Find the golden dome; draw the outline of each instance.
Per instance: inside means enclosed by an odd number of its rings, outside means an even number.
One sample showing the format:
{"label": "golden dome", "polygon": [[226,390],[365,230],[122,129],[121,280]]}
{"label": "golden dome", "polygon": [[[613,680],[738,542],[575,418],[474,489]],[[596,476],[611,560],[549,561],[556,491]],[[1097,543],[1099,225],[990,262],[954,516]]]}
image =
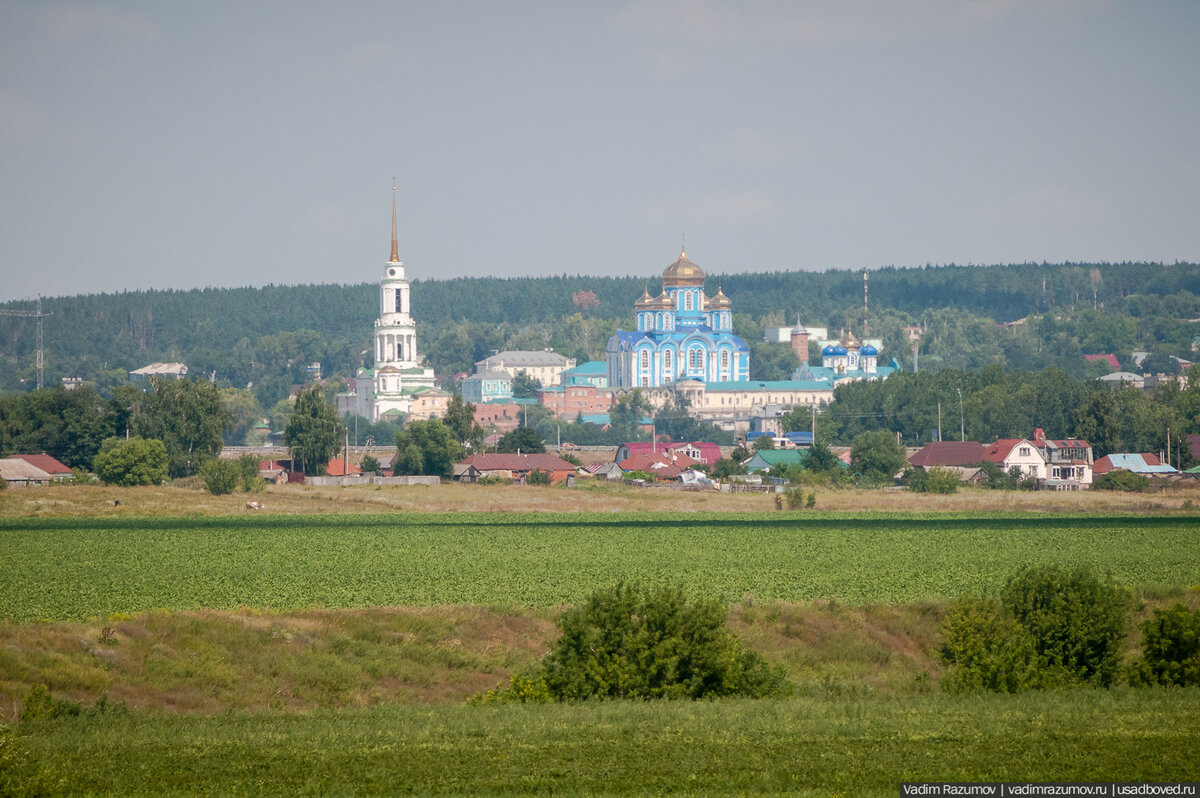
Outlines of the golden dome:
{"label": "golden dome", "polygon": [[712,309],[723,310],[731,309],[732,303],[728,296],[724,294],[722,289],[719,285],[718,291],[714,296],[707,301],[708,307]]}
{"label": "golden dome", "polygon": [[674,306],[672,300],[664,290],[659,296],[650,301],[650,303],[646,306],[650,309],[659,310],[671,310]]}
{"label": "golden dome", "polygon": [[699,286],[704,284],[704,272],[686,256],[686,252],[681,250],[681,254],[679,258],[664,270],[662,277],[664,287],[673,286]]}
{"label": "golden dome", "polygon": [[644,291],[642,297],[635,302],[635,310],[646,309],[653,301],[648,292],[648,287],[644,287]]}

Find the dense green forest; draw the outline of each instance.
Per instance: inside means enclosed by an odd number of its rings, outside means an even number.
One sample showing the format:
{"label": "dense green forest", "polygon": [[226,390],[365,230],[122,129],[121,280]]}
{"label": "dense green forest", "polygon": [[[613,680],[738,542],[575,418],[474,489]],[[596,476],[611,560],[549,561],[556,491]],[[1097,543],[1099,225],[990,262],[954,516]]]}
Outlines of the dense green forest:
{"label": "dense green forest", "polygon": [[[921,370],[949,368],[977,370],[993,363],[1006,370],[1036,371],[1056,365],[1077,379],[1104,371],[1084,363],[1082,354],[1116,353],[1124,365],[1133,349],[1153,352],[1160,367],[1171,354],[1189,359],[1200,313],[1200,265],[1123,263],[887,268],[871,272],[869,331],[884,341],[884,356],[911,368],[911,351],[903,328],[920,324],[926,331],[920,345]],[[129,292],[44,299],[46,385],[76,376],[95,383],[103,396],[125,381],[128,371],[155,361],[185,361],[193,376],[212,377],[221,387],[248,388],[262,407],[271,408],[295,384],[305,382],[307,365],[320,361],[325,376],[349,376],[370,358],[370,337],[379,299],[376,283],[349,285],[313,285],[254,288]],[[633,303],[644,287],[658,291],[657,270],[648,277],[468,278],[413,282],[412,300],[422,350],[440,376],[466,371],[494,349],[550,347],[581,360],[602,358],[606,338],[618,327],[631,328]],[[861,335],[864,319],[861,271],[709,275],[709,292],[721,285],[735,303],[735,330],[751,344],[752,378],[785,379],[795,364],[786,345],[763,343],[762,328],[802,322],[838,330],[848,327]],[[0,393],[25,392],[35,385],[35,321],[27,317],[0,316]],[[30,303],[11,302],[0,310],[24,310]]]}

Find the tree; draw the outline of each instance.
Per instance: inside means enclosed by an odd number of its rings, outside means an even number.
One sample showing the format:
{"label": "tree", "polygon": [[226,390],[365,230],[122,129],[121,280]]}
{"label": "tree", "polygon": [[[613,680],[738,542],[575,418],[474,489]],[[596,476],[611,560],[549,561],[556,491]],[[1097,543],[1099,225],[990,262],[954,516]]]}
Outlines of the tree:
{"label": "tree", "polygon": [[1200,611],[1190,610],[1184,603],[1178,603],[1169,608],[1155,608],[1153,617],[1143,622],[1141,627],[1143,635],[1143,657],[1134,667],[1133,680],[1141,683],[1185,686],[1190,685],[1200,685]]}
{"label": "tree", "polygon": [[755,438],[752,447],[754,451],[773,450],[775,447],[774,441],[771,435],[767,434],[763,434]]}
{"label": "tree", "polygon": [[232,424],[232,416],[223,404],[219,389],[210,382],[156,378],[152,379],[151,390],[142,397],[139,409],[135,410],[131,424],[134,433],[144,438],[161,440],[168,454],[168,470],[172,478],[194,474],[206,460],[217,456],[221,449],[223,432]]}
{"label": "tree", "polygon": [[333,406],[326,403],[320,386],[315,386],[298,394],[283,437],[283,442],[289,449],[293,458],[302,460],[305,474],[324,474],[330,461],[338,450],[346,430],[338,419]]}
{"label": "tree", "polygon": [[530,376],[524,370],[520,370],[513,378],[512,385],[513,398],[536,398],[538,390],[542,387],[540,380]]}
{"label": "tree", "polygon": [[637,439],[642,420],[650,414],[651,408],[640,390],[635,388],[632,392],[622,395],[612,407],[609,414],[612,426],[625,441],[632,441]]}
{"label": "tree", "polygon": [[818,439],[807,450],[803,465],[806,470],[816,473],[840,473],[844,467],[842,462],[824,440]]}
{"label": "tree", "polygon": [[126,439],[113,437],[105,440],[93,463],[93,470],[104,483],[121,486],[158,485],[168,479],[168,454],[162,441],[137,437]]}
{"label": "tree", "polygon": [[454,465],[462,458],[462,448],[449,427],[440,420],[412,421],[406,429],[397,435],[396,442],[398,453],[393,473],[397,475],[430,475],[442,477],[451,477]]}
{"label": "tree", "polygon": [[363,456],[360,465],[361,470],[364,474],[377,472],[380,466],[379,461],[371,455],[368,454]]}
{"label": "tree", "polygon": [[747,473],[746,467],[740,463],[730,458],[721,458],[714,463],[712,469],[712,476],[717,479],[727,479],[731,476],[736,475],[741,475]]}
{"label": "tree", "polygon": [[461,445],[468,446],[475,451],[480,451],[485,436],[482,428],[475,420],[475,405],[464,400],[461,394],[455,393],[450,400],[444,419]]}
{"label": "tree", "polygon": [[904,449],[900,445],[893,434],[883,429],[862,433],[854,438],[851,453],[851,466],[868,478],[882,480],[889,480],[906,465]]}
{"label": "tree", "polygon": [[503,436],[497,444],[497,451],[503,453],[517,453],[528,454],[545,453],[544,437],[534,429],[522,427],[511,431]]}

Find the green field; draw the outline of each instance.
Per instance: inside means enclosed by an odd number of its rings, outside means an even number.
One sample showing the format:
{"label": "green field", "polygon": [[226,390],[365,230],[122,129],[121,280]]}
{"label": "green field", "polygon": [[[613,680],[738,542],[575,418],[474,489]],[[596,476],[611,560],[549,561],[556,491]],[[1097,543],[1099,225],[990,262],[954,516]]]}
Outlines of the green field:
{"label": "green field", "polygon": [[738,600],[749,594],[762,601],[802,601],[825,597],[853,604],[907,602],[992,592],[1020,565],[1049,563],[1088,566],[1133,588],[1200,583],[1200,519],[1151,517],[863,518],[789,514],[688,516],[582,515],[411,514],[147,519],[11,519],[0,523],[0,617],[20,622],[42,619],[77,619],[153,610],[248,607],[281,610],[309,607],[430,606],[456,604],[545,607],[578,601],[595,587],[625,580],[679,583],[688,590]]}
{"label": "green field", "polygon": [[569,705],[400,707],[263,715],[226,714],[207,718],[132,715],[23,724],[9,756],[9,777],[24,789],[36,784],[61,794],[333,795],[354,794],[706,794],[896,796],[903,781],[1200,781],[1200,689],[1148,689],[956,697],[941,695],[836,700],[807,698],[777,701],[664,702]]}

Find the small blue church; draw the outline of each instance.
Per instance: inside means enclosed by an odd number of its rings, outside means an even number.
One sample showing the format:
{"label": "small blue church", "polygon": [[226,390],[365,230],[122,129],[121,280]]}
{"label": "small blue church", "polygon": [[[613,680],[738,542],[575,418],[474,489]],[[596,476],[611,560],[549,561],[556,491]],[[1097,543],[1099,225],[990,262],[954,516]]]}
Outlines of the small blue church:
{"label": "small blue church", "polygon": [[749,381],[749,350],[745,341],[732,333],[732,303],[720,288],[712,298],[704,293],[704,272],[681,251],[680,257],[662,272],[662,293],[652,298],[647,289],[634,305],[637,331],[618,331],[609,339],[606,349],[607,376],[611,388],[657,387],[688,379],[719,382]]}

